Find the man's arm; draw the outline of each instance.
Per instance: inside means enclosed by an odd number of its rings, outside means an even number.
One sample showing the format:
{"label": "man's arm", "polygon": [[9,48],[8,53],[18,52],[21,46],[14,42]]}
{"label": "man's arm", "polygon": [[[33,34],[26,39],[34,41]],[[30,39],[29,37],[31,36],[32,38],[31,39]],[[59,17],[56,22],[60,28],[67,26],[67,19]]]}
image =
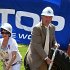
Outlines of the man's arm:
{"label": "man's arm", "polygon": [[42,38],[41,34],[40,30],[41,31],[39,27],[34,27],[33,30],[32,34],[32,38],[31,42],[32,40],[31,44],[32,46],[36,51],[39,55],[39,57],[40,55],[42,59],[46,59],[44,58],[47,57],[47,56],[43,48],[42,42]]}
{"label": "man's arm", "polygon": [[55,49],[58,45],[55,37],[55,27],[54,25],[52,31],[53,29],[53,38],[52,45]]}

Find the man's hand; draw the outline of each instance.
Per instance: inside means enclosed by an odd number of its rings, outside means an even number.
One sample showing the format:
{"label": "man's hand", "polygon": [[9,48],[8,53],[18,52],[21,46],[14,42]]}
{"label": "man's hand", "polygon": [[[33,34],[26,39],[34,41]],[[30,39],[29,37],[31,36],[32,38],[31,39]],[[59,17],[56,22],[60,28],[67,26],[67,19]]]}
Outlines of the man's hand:
{"label": "man's hand", "polygon": [[49,64],[53,61],[49,58],[47,58],[46,61],[47,64]]}
{"label": "man's hand", "polygon": [[59,49],[60,45],[61,44],[56,43],[54,47],[54,48],[58,47]]}

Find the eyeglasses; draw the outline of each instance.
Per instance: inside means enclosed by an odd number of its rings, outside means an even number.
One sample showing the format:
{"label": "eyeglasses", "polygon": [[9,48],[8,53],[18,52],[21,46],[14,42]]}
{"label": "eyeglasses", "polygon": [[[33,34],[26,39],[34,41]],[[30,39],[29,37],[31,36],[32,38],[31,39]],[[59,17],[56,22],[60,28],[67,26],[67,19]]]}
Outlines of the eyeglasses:
{"label": "eyeglasses", "polygon": [[1,32],[1,34],[11,34],[8,32]]}

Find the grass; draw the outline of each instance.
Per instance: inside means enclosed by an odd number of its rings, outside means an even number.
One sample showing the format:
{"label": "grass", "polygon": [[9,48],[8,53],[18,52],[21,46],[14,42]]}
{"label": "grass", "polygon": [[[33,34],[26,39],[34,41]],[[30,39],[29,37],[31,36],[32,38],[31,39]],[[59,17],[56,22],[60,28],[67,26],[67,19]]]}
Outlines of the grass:
{"label": "grass", "polygon": [[[26,45],[18,44],[19,47],[18,48],[20,52],[20,53],[22,56],[22,62],[21,69],[19,70],[26,70],[24,68],[24,64],[23,63],[24,57],[28,47],[28,45]],[[0,60],[0,70],[2,70],[2,62]]]}
{"label": "grass", "polygon": [[23,61],[24,59],[25,54],[27,50],[28,46],[26,45],[19,44],[19,50],[22,56],[22,61],[21,70],[25,70],[24,67]]}

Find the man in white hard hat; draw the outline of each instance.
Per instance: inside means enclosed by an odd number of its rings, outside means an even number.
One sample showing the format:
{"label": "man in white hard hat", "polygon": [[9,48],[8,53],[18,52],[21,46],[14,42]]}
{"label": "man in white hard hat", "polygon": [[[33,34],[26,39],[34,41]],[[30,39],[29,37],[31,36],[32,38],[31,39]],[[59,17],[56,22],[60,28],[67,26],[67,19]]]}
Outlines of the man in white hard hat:
{"label": "man in white hard hat", "polygon": [[55,28],[53,24],[51,24],[52,19],[54,15],[53,9],[51,7],[47,7],[42,11],[41,15],[41,19],[42,18],[40,23],[36,25],[33,29],[32,34],[32,38],[28,49],[27,60],[28,61],[26,61],[30,68],[30,70],[48,70],[48,65],[52,62],[48,55],[49,55],[50,49],[52,47],[56,47],[57,45],[57,43],[55,39]]}
{"label": "man in white hard hat", "polygon": [[1,26],[0,30],[1,28],[1,33],[3,38],[0,39],[0,56],[3,61],[4,65],[3,69],[4,68],[3,70],[20,70],[21,63],[20,63],[22,58],[18,50],[18,46],[16,40],[12,38],[11,34],[12,36],[12,27],[9,23],[5,23]]}

